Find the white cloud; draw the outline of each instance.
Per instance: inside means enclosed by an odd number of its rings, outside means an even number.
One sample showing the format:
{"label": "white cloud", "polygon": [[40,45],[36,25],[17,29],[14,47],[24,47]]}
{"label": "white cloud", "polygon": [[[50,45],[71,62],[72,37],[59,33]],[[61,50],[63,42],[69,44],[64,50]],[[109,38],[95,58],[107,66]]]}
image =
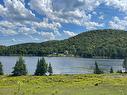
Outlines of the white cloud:
{"label": "white cloud", "polygon": [[100,15],[102,16],[99,16],[99,19],[103,20],[104,19],[104,15]]}
{"label": "white cloud", "polygon": [[[62,27],[61,26],[61,24],[59,23],[51,22],[53,23],[46,22],[48,21],[36,22],[27,21],[25,22],[16,22],[4,21],[0,21],[0,31],[3,31],[0,33],[4,34],[9,35],[9,32],[10,30],[10,34],[12,34],[12,31],[16,33],[13,33],[14,35],[21,34],[29,35],[30,34],[38,33],[38,31],[36,30],[40,29],[40,31],[44,31],[48,30],[53,31],[58,35],[61,35],[59,34],[58,33],[58,28]],[[9,30],[8,33],[7,30]]]}
{"label": "white cloud", "polygon": [[[0,22],[1,26],[5,27],[13,31],[17,31],[18,33],[22,33],[29,34],[34,33],[38,31],[38,29],[41,30],[43,29],[45,31],[50,30],[55,31],[53,32],[60,30],[58,29],[62,27],[61,23],[71,23],[86,27],[86,29],[95,29],[99,27],[103,27],[103,23],[99,23],[97,22],[91,21],[91,14],[88,14],[88,12],[94,12],[94,8],[95,10],[102,2],[102,0],[90,0],[92,1],[86,0],[64,0],[30,0],[29,5],[31,9],[36,11],[37,12],[42,15],[46,15],[46,17],[42,19],[44,20],[42,21],[36,21],[35,16],[31,11],[26,8],[25,9],[24,0],[5,0],[4,3],[5,6],[0,5],[0,16],[1,16],[8,21],[6,22],[4,22],[2,26],[2,21],[1,24]],[[105,1],[108,6],[108,1]],[[100,19],[104,18],[101,15]],[[10,21],[11,19],[11,23]],[[60,35],[59,33],[58,35]],[[25,22],[22,22],[23,21]],[[18,29],[19,28],[21,29]]]}
{"label": "white cloud", "polygon": [[127,13],[127,0],[104,0],[107,6],[110,6],[118,9],[123,12]]}
{"label": "white cloud", "polygon": [[6,11],[6,7],[5,9],[1,4],[0,7],[0,15],[1,15]]}
{"label": "white cloud", "polygon": [[12,42],[16,42],[16,38],[15,40],[13,37]]}
{"label": "white cloud", "polygon": [[30,10],[26,9],[23,3],[19,0],[4,0],[4,6],[5,6],[4,8],[1,4],[0,7],[0,16],[1,16],[5,19],[14,21],[19,20],[17,21],[31,20],[35,20],[35,16]]}
{"label": "white cloud", "polygon": [[39,41],[41,39],[38,38],[34,38],[35,41]]}
{"label": "white cloud", "polygon": [[77,35],[76,33],[69,31],[64,31],[66,30],[63,31],[66,36],[71,37]]}
{"label": "white cloud", "polygon": [[56,30],[55,32],[54,30],[54,35],[57,36],[59,36],[60,38],[61,34],[60,32]]}
{"label": "white cloud", "polygon": [[5,27],[10,28],[15,26],[14,23],[7,21],[0,21],[0,25],[1,27]]}
{"label": "white cloud", "polygon": [[49,23],[48,19],[44,19],[44,21],[40,22],[35,22],[31,23],[33,24],[33,28],[34,27],[37,29],[45,29],[56,30],[61,27],[61,24],[57,22],[55,22]]}
{"label": "white cloud", "polygon": [[16,35],[17,33],[18,32],[11,30],[13,29],[8,29],[0,27],[0,34],[5,35]]}
{"label": "white cloud", "polygon": [[97,29],[97,26],[99,28],[104,26],[104,23],[91,22],[87,22],[83,23],[85,24],[87,30],[92,30]]}
{"label": "white cloud", "polygon": [[[98,6],[100,5],[102,1],[100,0],[90,0],[92,1],[86,0],[46,0],[48,1],[44,0],[31,0],[29,4],[31,9],[37,11],[39,14],[44,15],[45,15],[50,19],[56,22],[63,23],[71,23],[86,27],[87,28],[89,27],[87,27],[85,22],[86,22],[93,23],[93,20],[92,22],[91,22],[91,18],[90,14],[87,14],[87,12],[92,11]],[[96,26],[93,28],[98,27]],[[96,25],[98,24],[99,23],[95,24]],[[94,24],[95,23],[96,23],[95,21]]]}
{"label": "white cloud", "polygon": [[33,27],[29,28],[25,26],[26,27],[22,27],[18,28],[18,32],[19,34],[23,34],[27,35],[36,33],[37,31],[33,28],[31,28]]}
{"label": "white cloud", "polygon": [[41,32],[40,35],[41,33],[42,37],[45,41],[50,40],[54,40],[55,39],[55,35],[51,32]]}
{"label": "white cloud", "polygon": [[70,0],[52,0],[53,5],[53,9],[55,9],[57,11],[70,11],[74,10],[78,8],[78,9],[82,9],[88,11],[92,11],[98,6],[99,6],[102,1],[103,0],[72,0],[74,1]]}
{"label": "white cloud", "polygon": [[11,34],[15,35],[20,34],[31,34],[37,32],[33,27],[28,28],[30,27],[26,27],[28,26],[24,23],[14,22],[4,21],[0,21],[0,30],[2,34],[11,35],[9,34],[13,35]]}
{"label": "white cloud", "polygon": [[97,12],[93,11],[92,13],[93,15],[97,15]]}
{"label": "white cloud", "polygon": [[31,9],[35,10],[39,13],[43,14],[47,14],[48,12],[52,12],[51,7],[52,3],[51,0],[30,0],[29,6],[30,4]]}
{"label": "white cloud", "polygon": [[109,22],[109,26],[114,29],[119,29],[126,30],[127,28],[127,17],[124,17],[124,19],[120,19],[119,17],[115,17],[112,19],[114,20]]}

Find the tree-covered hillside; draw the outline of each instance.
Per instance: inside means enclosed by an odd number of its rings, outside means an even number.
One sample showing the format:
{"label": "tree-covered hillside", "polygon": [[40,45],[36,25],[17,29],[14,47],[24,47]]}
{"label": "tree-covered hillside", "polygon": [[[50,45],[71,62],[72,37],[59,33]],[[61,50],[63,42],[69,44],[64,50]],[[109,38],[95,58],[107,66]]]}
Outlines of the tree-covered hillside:
{"label": "tree-covered hillside", "polygon": [[70,44],[67,46],[72,46],[72,44],[74,44],[77,51],[77,53],[75,54],[86,57],[99,56],[115,58],[117,57],[120,58],[127,56],[127,33],[126,31],[118,30],[94,30],[96,31],[91,31],[82,33],[78,35],[67,40],[66,41]]}
{"label": "tree-covered hillside", "polygon": [[30,43],[15,45],[7,47],[0,47],[0,55],[17,55],[22,54],[26,55],[43,56],[47,56],[50,54],[63,54],[67,52],[69,54],[76,55],[74,56],[89,57],[100,57],[117,58],[122,58],[126,56],[127,56],[127,32],[122,30],[113,30],[110,29],[106,30],[95,30],[82,33],[74,37],[69,38],[69,39],[58,41],[49,41],[41,43]]}

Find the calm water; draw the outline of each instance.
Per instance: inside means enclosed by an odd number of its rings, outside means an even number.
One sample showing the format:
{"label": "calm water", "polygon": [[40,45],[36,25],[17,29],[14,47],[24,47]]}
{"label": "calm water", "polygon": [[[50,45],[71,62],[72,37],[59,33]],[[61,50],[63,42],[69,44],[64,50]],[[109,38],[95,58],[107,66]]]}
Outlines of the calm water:
{"label": "calm water", "polygon": [[[104,70],[106,72],[110,71],[111,65],[115,71],[123,69],[122,68],[122,64],[123,60],[119,59],[94,59],[82,58],[66,57],[45,57],[46,61],[47,62],[52,64],[54,74],[80,74],[93,73],[93,70],[95,61],[97,61],[98,64],[100,68]],[[6,74],[11,74],[12,71],[17,59],[19,58],[17,57],[12,56],[14,57],[9,56],[11,57],[5,56],[0,56],[0,61],[2,62],[5,75]],[[33,74],[36,68],[37,62],[37,61],[39,57],[24,57],[26,65],[27,65],[28,72],[29,74]]]}

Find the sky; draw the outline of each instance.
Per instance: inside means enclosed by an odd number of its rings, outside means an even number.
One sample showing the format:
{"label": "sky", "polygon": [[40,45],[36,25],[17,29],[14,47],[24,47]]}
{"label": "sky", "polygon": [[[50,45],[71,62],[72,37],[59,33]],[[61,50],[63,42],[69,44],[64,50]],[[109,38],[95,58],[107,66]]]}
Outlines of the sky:
{"label": "sky", "polygon": [[0,0],[0,45],[6,45],[6,46],[23,43],[36,42],[38,43],[51,40],[59,40],[66,39],[70,37],[72,37],[80,33],[91,30],[104,29],[116,29],[127,30],[127,0]]}

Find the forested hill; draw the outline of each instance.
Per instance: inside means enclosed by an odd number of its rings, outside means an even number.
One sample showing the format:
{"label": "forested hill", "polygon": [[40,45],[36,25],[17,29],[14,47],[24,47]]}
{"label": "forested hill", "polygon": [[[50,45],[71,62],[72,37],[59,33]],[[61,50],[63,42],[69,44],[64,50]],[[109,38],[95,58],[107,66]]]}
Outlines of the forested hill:
{"label": "forested hill", "polygon": [[126,56],[127,56],[127,33],[126,31],[118,30],[113,30],[110,29],[106,30],[97,30],[85,32],[78,35],[74,37],[69,38],[69,39],[58,41],[49,41],[41,43],[30,43],[15,45],[7,47],[0,47],[0,55],[18,55],[22,54],[27,55],[44,56],[47,56],[51,54],[66,54],[84,57],[95,57],[99,56],[101,57],[118,58],[122,58]]}

